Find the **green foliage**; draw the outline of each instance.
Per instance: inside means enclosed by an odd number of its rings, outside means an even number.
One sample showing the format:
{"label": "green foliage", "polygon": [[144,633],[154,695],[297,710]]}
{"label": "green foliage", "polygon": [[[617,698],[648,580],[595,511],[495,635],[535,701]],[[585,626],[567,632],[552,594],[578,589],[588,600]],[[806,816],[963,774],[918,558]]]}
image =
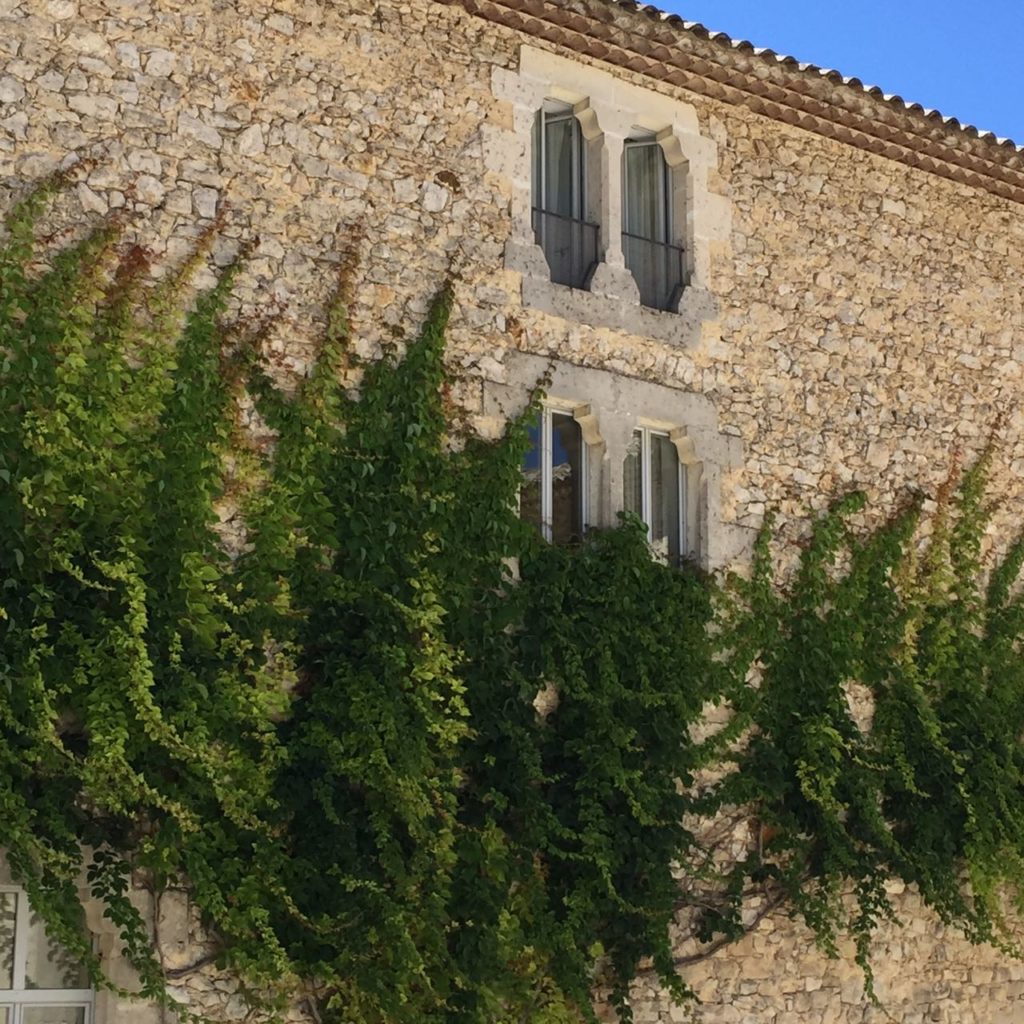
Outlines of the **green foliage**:
{"label": "green foliage", "polygon": [[163,977],[151,953],[148,931],[127,897],[129,875],[138,868],[160,885],[186,874],[218,929],[233,933],[230,905],[243,880],[259,878],[250,864],[236,871],[238,848],[263,831],[278,757],[272,717],[281,703],[276,683],[265,674],[263,650],[234,627],[240,605],[215,525],[215,503],[225,488],[223,461],[233,415],[230,376],[222,373],[219,319],[231,281],[230,271],[182,323],[179,311],[192,266],[145,290],[146,259],[137,249],[118,255],[116,228],[108,224],[56,255],[50,268],[28,276],[37,193],[9,215],[7,244],[0,256],[0,348],[4,359],[0,381],[0,528],[3,532],[0,673],[0,720],[5,846],[10,867],[58,938],[88,962],[97,981],[99,967],[80,931],[74,895],[87,848],[89,888],[107,903],[148,996],[163,998]]}
{"label": "green foliage", "polygon": [[[1020,658],[1022,599],[1014,585],[1024,562],[1024,548],[1018,540],[1000,560],[986,567],[980,555],[990,512],[984,501],[984,484],[992,454],[989,449],[956,486],[953,477],[942,491],[922,542],[921,502],[916,502],[876,530],[858,535],[847,528],[848,516],[864,505],[860,495],[844,500],[818,522],[789,588],[772,587],[770,561],[759,561],[752,581],[736,584],[745,598],[746,634],[755,618],[763,643],[745,651],[745,663],[759,679],[758,697],[747,716],[752,732],[718,793],[721,800],[755,807],[761,824],[758,848],[734,872],[781,887],[830,953],[836,954],[838,933],[849,931],[871,992],[870,943],[878,922],[896,913],[885,886],[890,878],[913,884],[945,923],[957,926],[973,941],[990,941],[1017,955],[1001,910],[1008,895],[1020,902],[1024,845],[1021,755],[1024,667]],[[863,686],[859,716],[849,695],[852,682]]]}
{"label": "green foliage", "polygon": [[[58,181],[45,183],[10,213],[0,263],[0,824],[10,868],[58,938],[102,976],[81,930],[77,888],[83,871],[139,971],[142,995],[164,999],[164,980],[130,886],[185,884],[252,1000],[274,1007],[300,984],[316,991],[324,1018],[358,1024],[593,1021],[592,991],[602,985],[627,1020],[629,982],[649,965],[679,1000],[689,995],[673,956],[673,929],[688,922],[704,940],[736,938],[749,901],[786,898],[833,954],[848,933],[866,970],[877,922],[894,914],[888,880],[912,882],[946,922],[1012,951],[1001,908],[1006,893],[1019,897],[1024,866],[1022,603],[1017,587],[1024,542],[992,568],[982,559],[988,455],[943,493],[925,531],[919,502],[872,531],[849,526],[864,499],[850,496],[817,521],[792,575],[774,567],[767,523],[748,578],[716,580],[657,564],[635,518],[574,548],[549,548],[515,514],[526,418],[492,444],[457,428],[444,369],[444,334],[453,294],[441,290],[416,342],[367,364],[350,349],[343,281],[313,365],[296,387],[274,378],[260,356],[260,328],[224,319],[235,268],[195,296],[192,281],[213,235],[201,236],[191,259],[153,284],[145,256],[106,224],[37,268],[33,225]],[[723,859],[700,824],[733,815],[754,825],[747,855]],[[239,412],[254,407],[275,436],[272,446],[256,445]],[[244,533],[229,544],[218,514],[235,508]],[[717,730],[701,726],[711,705],[727,712]]]}
{"label": "green foliage", "polygon": [[720,695],[706,630],[712,611],[707,586],[691,573],[670,570],[651,559],[644,524],[632,519],[622,529],[598,536],[578,550],[543,547],[523,562],[523,587],[529,598],[522,637],[531,676],[544,680],[558,693],[558,706],[541,732],[542,800],[552,820],[542,841],[554,917],[550,931],[564,947],[565,962],[573,971],[564,981],[586,977],[593,942],[606,952],[615,1003],[625,1012],[628,984],[642,958],[651,957],[664,983],[682,998],[686,990],[674,972],[669,931],[680,891],[672,867],[692,852],[696,840],[682,823],[691,803],[686,793],[700,764],[699,747],[689,739],[686,726],[699,720],[705,702]]}

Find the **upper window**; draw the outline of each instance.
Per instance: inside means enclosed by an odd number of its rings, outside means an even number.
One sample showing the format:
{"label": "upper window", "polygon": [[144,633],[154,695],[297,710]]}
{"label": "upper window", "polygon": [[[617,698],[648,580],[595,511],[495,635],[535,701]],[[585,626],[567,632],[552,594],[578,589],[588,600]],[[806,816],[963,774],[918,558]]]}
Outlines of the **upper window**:
{"label": "upper window", "polygon": [[677,309],[684,280],[684,254],[682,248],[673,244],[673,202],[672,173],[660,143],[652,136],[630,139],[624,143],[623,168],[623,218],[622,249],[627,268],[631,271],[639,289],[640,300],[643,305],[662,310]]}
{"label": "upper window", "polygon": [[535,239],[545,255],[553,282],[580,289],[586,288],[598,260],[599,227],[585,220],[587,205],[587,151],[579,121],[569,105],[548,101],[537,114],[534,128],[533,225]]}
{"label": "upper window", "polygon": [[522,45],[517,68],[495,68],[491,77],[494,96],[512,116],[484,126],[486,168],[508,184],[510,223],[503,265],[519,275],[523,306],[578,323],[649,338],[682,348],[696,348],[706,341],[704,326],[720,316],[720,298],[710,292],[711,269],[731,238],[731,207],[720,183],[718,144],[701,131],[698,109],[659,89],[636,86],[595,63],[585,65],[542,48]]}
{"label": "upper window", "polygon": [[524,461],[520,503],[520,517],[536,525],[546,540],[559,544],[569,543],[582,538],[586,523],[586,447],[581,427],[571,412],[544,407],[530,429],[531,446]]}
{"label": "upper window", "polygon": [[93,995],[85,968],[49,936],[41,919],[30,909],[25,892],[13,887],[0,887],[0,1024],[92,1024]]}
{"label": "upper window", "polygon": [[668,434],[640,427],[634,431],[623,465],[624,495],[624,510],[638,514],[648,527],[648,538],[654,553],[659,559],[674,565],[680,562],[684,554],[686,496],[685,491],[685,477],[676,446]]}

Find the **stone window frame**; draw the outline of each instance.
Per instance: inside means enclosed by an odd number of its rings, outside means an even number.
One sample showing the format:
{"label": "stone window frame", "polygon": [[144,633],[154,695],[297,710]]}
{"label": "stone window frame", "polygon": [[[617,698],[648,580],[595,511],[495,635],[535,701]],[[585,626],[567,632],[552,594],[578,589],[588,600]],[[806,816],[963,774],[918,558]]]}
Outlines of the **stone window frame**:
{"label": "stone window frame", "polygon": [[739,437],[720,431],[714,405],[705,396],[607,371],[520,352],[511,352],[506,355],[502,380],[483,381],[483,416],[479,426],[484,434],[498,436],[508,420],[522,413],[539,381],[546,380],[545,402],[559,411],[570,412],[581,426],[586,453],[587,525],[598,529],[617,527],[624,504],[624,459],[635,427],[644,427],[668,434],[676,447],[686,479],[688,536],[684,538],[689,559],[705,571],[721,569],[749,556],[756,531],[722,521],[722,480],[743,467],[743,445]]}
{"label": "stone window frame", "polygon": [[[519,71],[496,68],[491,79],[494,95],[512,109],[509,127],[486,126],[485,149],[488,169],[509,180],[512,227],[505,251],[505,267],[521,274],[522,305],[572,321],[642,335],[684,348],[699,345],[702,324],[718,314],[709,286],[712,251],[716,243],[729,241],[731,212],[728,200],[709,191],[708,179],[718,166],[717,145],[700,131],[695,108],[668,95],[635,86],[606,71],[527,45],[521,46]],[[532,140],[536,112],[550,99],[572,105],[588,143],[600,142],[592,172],[597,194],[602,255],[587,292],[552,283],[546,259],[534,239],[532,220],[533,163]],[[625,142],[639,131],[655,135],[672,173],[675,230],[685,252],[685,284],[677,311],[660,311],[640,305],[636,281],[625,265],[621,241],[623,213],[622,168]]]}
{"label": "stone window frame", "polygon": [[23,981],[28,959],[27,940],[31,910],[27,893],[23,886],[11,883],[0,883],[0,895],[11,894],[16,895],[15,930],[11,939],[12,985],[10,989],[0,989],[0,1011],[6,1011],[7,1024],[21,1024],[25,1009],[64,1008],[84,1011],[84,1024],[95,1024],[96,991],[94,987],[79,989],[51,989],[19,987],[18,982]]}

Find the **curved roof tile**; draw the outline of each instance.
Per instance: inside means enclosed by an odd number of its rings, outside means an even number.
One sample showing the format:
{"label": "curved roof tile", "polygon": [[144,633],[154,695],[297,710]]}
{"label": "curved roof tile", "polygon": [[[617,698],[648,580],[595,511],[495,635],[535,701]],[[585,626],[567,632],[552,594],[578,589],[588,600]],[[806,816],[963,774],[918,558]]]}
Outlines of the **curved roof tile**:
{"label": "curved roof tile", "polygon": [[635,0],[438,0],[532,37],[668,83],[699,92],[866,150],[1024,204],[1024,147],[973,127],[829,68],[819,67],[707,28]]}
{"label": "curved roof tile", "polygon": [[896,109],[941,119],[942,123],[973,137],[984,139],[1012,149],[1018,153],[1024,153],[1024,147],[1009,139],[960,121],[956,117],[942,115],[939,111],[905,100],[898,95],[885,93],[879,86],[865,85],[859,78],[843,75],[840,71],[801,61],[792,56],[778,53],[770,48],[756,46],[748,40],[734,38],[724,32],[709,29],[699,22],[685,20],[679,15],[663,11],[652,5],[629,0],[615,0],[616,6],[633,10],[670,25],[679,26],[685,31],[743,52],[753,52],[756,56],[771,60],[788,68],[795,67],[801,72],[816,74],[882,100]]}

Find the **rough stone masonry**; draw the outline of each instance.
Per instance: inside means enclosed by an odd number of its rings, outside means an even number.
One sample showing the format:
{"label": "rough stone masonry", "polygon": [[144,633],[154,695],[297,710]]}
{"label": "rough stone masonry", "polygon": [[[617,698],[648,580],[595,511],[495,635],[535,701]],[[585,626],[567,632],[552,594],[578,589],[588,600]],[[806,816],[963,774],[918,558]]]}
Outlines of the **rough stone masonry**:
{"label": "rough stone masonry", "polygon": [[[225,263],[245,240],[260,239],[237,288],[242,311],[286,310],[270,343],[285,371],[301,371],[342,253],[358,255],[352,318],[368,352],[417,325],[433,292],[452,268],[458,276],[449,359],[461,374],[460,399],[487,429],[489,388],[521,386],[514,367],[527,355],[554,358],[570,380],[575,367],[697,396],[715,413],[714,436],[735,441],[697,453],[741,452],[718,470],[719,500],[704,529],[750,531],[773,506],[791,532],[838,492],[856,485],[882,510],[909,485],[932,489],[946,476],[953,453],[976,455],[1001,418],[995,485],[1005,500],[994,529],[1018,520],[1024,504],[1024,414],[1018,401],[1024,379],[1024,208],[1012,198],[789,123],[766,112],[586,56],[539,28],[533,33],[430,0],[278,0],[0,0],[0,204],[58,165],[95,160],[55,215],[55,229],[113,210],[125,210],[140,239],[172,263],[226,203],[231,205],[215,258]],[[687,345],[617,326],[594,325],[523,303],[523,274],[505,260],[515,227],[515,174],[530,143],[518,128],[513,104],[494,84],[519,72],[524,46],[577,64],[678,108],[678,122],[715,152],[689,216],[700,236],[702,210],[716,209],[726,230],[700,244],[702,283],[713,301]],[[886,1012],[869,1005],[850,957],[829,962],[788,919],[769,917],[752,935],[689,970],[705,1024],[857,1024],[893,1019],[909,1024],[1017,1024],[1024,1019],[1024,966],[964,942],[920,909],[912,893],[902,893],[912,925],[881,934],[877,987]],[[198,921],[184,894],[169,894],[158,911],[166,964],[182,967],[202,954]],[[234,982],[208,967],[181,978],[178,994],[194,1008],[228,1021],[245,1016]],[[635,993],[639,1024],[690,1019],[641,979]],[[155,1011],[98,995],[97,1024],[155,1020]],[[616,7],[607,24],[631,31],[648,15]],[[100,939],[116,979],[124,973],[111,935]]]}

